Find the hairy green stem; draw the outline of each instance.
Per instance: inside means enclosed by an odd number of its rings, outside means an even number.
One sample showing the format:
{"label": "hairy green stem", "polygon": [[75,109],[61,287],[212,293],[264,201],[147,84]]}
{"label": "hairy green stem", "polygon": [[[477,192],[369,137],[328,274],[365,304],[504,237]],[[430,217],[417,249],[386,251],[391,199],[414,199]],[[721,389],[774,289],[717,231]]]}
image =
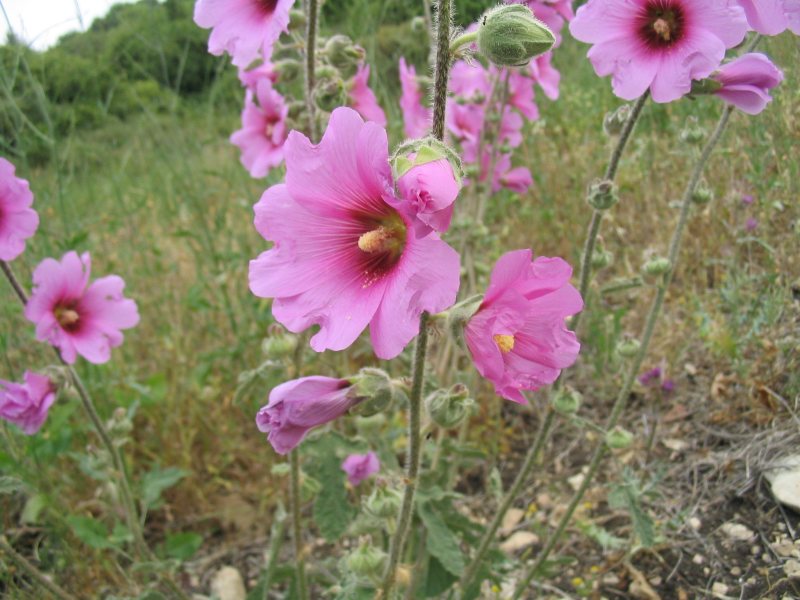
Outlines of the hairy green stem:
{"label": "hairy green stem", "polygon": [[51,580],[23,556],[16,551],[8,542],[5,536],[0,535],[0,549],[7,555],[9,560],[28,575],[31,579],[35,581],[39,590],[47,592],[60,600],[77,600],[76,598],[51,581]]}
{"label": "hairy green stem", "polygon": [[437,5],[437,49],[434,88],[433,124],[432,129],[433,136],[439,140],[444,140],[445,128],[445,117],[448,83],[451,64],[450,43],[452,11],[452,0],[438,0]]}
{"label": "hairy green stem", "polygon": [[305,86],[306,88],[306,106],[309,120],[308,127],[308,131],[312,142],[317,143],[317,130],[316,113],[314,101],[314,90],[316,83],[316,45],[318,14],[318,0],[307,0],[306,55]]}
{"label": "hairy green stem", "polygon": [[[671,239],[668,256],[671,267],[659,286],[647,316],[641,340],[641,348],[632,361],[614,404],[605,429],[610,430],[616,426],[627,404],[633,384],[646,356],[679,257],[681,244],[689,216],[693,197],[709,159],[729,122],[733,107],[727,105],[713,133],[707,142],[695,166],[682,198],[680,215]],[[605,441],[601,440],[596,448],[587,472],[580,486],[576,491],[565,513],[534,563],[516,589],[513,598],[520,598],[530,582],[542,567],[567,527],[577,507],[596,474],[607,451]]]}
{"label": "hairy green stem", "polygon": [[467,44],[472,43],[476,41],[478,36],[477,31],[465,33],[455,38],[450,44],[450,50],[451,54],[455,54],[460,48]]}
{"label": "hairy green stem", "polygon": [[292,520],[292,528],[295,559],[297,591],[298,597],[302,600],[308,600],[308,592],[306,580],[305,565],[305,561],[302,537],[300,495],[301,497],[299,450],[295,449],[290,452],[290,497]]}
{"label": "hairy green stem", "polygon": [[287,516],[282,506],[278,506],[274,514],[273,524],[271,528],[271,537],[267,557],[267,562],[262,583],[262,600],[269,600],[269,590],[279,558],[279,554],[283,543],[287,522]]}

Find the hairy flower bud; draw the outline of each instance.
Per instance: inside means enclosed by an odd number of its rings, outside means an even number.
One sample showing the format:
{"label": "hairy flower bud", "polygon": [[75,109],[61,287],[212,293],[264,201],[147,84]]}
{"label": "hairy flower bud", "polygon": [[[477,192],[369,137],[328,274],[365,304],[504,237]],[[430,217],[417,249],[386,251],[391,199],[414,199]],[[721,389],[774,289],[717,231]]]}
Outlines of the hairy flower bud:
{"label": "hairy flower bud", "polygon": [[641,345],[637,339],[633,338],[624,338],[617,346],[616,350],[619,355],[624,358],[633,358],[639,352]]}
{"label": "hairy flower bud", "polygon": [[359,578],[366,579],[376,582],[380,580],[386,565],[387,557],[386,553],[372,545],[368,538],[364,538],[357,549],[351,553],[346,557],[345,562],[347,569]]}
{"label": "hairy flower bud", "polygon": [[630,447],[634,441],[634,437],[632,433],[618,426],[606,433],[605,441],[609,448],[614,449],[625,449]]}
{"label": "hairy flower bud", "polygon": [[352,387],[350,392],[352,396],[363,399],[351,410],[352,414],[368,417],[385,411],[393,403],[395,392],[394,387],[388,374],[380,369],[367,367],[360,370],[358,374],[351,379]]}
{"label": "hairy flower bud", "polygon": [[446,429],[453,428],[460,424],[469,414],[474,402],[470,396],[469,389],[461,384],[456,384],[449,389],[439,389],[428,395],[425,401],[426,410],[433,421],[439,426]]}
{"label": "hairy flower bud", "polygon": [[609,267],[613,262],[613,255],[610,251],[600,248],[602,249],[597,249],[593,252],[591,262],[593,269],[600,270]]}
{"label": "hairy flower bud", "polygon": [[713,198],[713,191],[705,186],[696,188],[693,193],[691,198],[694,203],[698,205],[705,205],[711,202]]}
{"label": "hairy flower bud", "polygon": [[469,320],[479,309],[483,301],[483,295],[475,295],[453,306],[448,312],[447,323],[447,327],[454,339],[461,340],[464,329]]}
{"label": "hairy flower bud", "polygon": [[292,59],[285,59],[275,62],[273,66],[279,78],[282,83],[288,83],[297,79],[302,72],[302,66],[299,60]]}
{"label": "hairy flower bud", "polygon": [[304,10],[300,9],[291,9],[289,15],[290,13],[290,22],[289,24],[290,30],[301,32],[305,30],[306,24],[306,14]]}
{"label": "hairy flower bud", "polygon": [[427,24],[424,17],[420,16],[417,16],[411,19],[410,26],[412,31],[416,33],[420,33],[427,30]]}
{"label": "hairy flower bud", "polygon": [[341,34],[336,34],[329,38],[325,44],[324,51],[330,64],[336,68],[344,79],[349,79],[353,77],[366,56],[364,49],[354,43],[348,36]]}
{"label": "hairy flower bud", "polygon": [[558,391],[552,401],[553,407],[558,413],[567,416],[577,413],[582,403],[582,395],[571,387],[567,387]]}
{"label": "hairy flower bud", "polygon": [[610,137],[620,135],[629,119],[632,111],[632,107],[630,104],[626,104],[606,114],[603,123],[604,132]]}
{"label": "hairy flower bud", "polygon": [[671,270],[671,263],[668,258],[662,257],[655,257],[645,262],[642,268],[644,274],[655,277],[664,275]]}
{"label": "hairy flower bud", "polygon": [[523,66],[529,63],[531,59],[550,50],[556,42],[554,34],[546,25],[534,17],[533,13],[525,4],[501,4],[485,12],[480,20],[477,35],[477,42],[480,53],[497,66]]}
{"label": "hairy flower bud", "polygon": [[402,500],[402,496],[398,490],[388,488],[385,484],[381,485],[379,482],[364,504],[365,510],[376,517],[386,519],[396,517],[399,511]]}
{"label": "hairy flower bud", "polygon": [[614,206],[619,200],[616,186],[611,180],[597,180],[591,184],[588,192],[587,201],[594,209],[601,211],[607,210]]}
{"label": "hairy flower bud", "polygon": [[680,136],[682,141],[691,145],[699,145],[705,140],[706,134],[706,130],[703,128],[695,124],[690,124],[682,130]]}
{"label": "hairy flower bud", "polygon": [[279,325],[269,328],[269,337],[265,338],[262,343],[262,350],[264,354],[270,358],[278,359],[287,357],[292,355],[296,349],[297,345],[297,336],[289,333]]}

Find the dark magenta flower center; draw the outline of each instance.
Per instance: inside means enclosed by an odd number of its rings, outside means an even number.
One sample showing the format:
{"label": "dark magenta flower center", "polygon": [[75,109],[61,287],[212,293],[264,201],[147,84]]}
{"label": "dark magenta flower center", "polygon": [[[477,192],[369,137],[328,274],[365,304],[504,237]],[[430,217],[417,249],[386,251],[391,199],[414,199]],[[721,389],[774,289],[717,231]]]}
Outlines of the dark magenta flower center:
{"label": "dark magenta flower center", "polygon": [[275,12],[277,6],[278,0],[255,0],[259,6],[268,16]]}
{"label": "dark magenta flower center", "polygon": [[407,235],[406,225],[401,216],[393,209],[387,207],[387,212],[381,216],[365,215],[356,217],[363,225],[363,231],[360,235],[357,242],[359,251],[360,265],[364,278],[363,286],[368,287],[380,279],[394,268],[401,258],[406,245]]}
{"label": "dark magenta flower center", "polygon": [[61,328],[70,333],[75,333],[80,329],[81,321],[76,302],[68,302],[66,303],[58,303],[54,309],[54,315]]}
{"label": "dark magenta flower center", "polygon": [[686,14],[680,1],[674,0],[650,0],[643,9],[638,20],[638,28],[641,39],[649,47],[655,49],[662,49],[671,47],[683,38],[686,27]]}

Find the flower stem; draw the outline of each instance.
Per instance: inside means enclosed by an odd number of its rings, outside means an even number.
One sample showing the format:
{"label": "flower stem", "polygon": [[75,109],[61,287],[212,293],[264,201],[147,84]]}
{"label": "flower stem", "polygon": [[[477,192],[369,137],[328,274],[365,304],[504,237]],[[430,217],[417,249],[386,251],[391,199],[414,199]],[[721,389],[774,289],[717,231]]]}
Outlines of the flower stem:
{"label": "flower stem", "polygon": [[434,89],[434,103],[432,132],[434,137],[442,141],[444,140],[445,126],[445,116],[448,82],[451,63],[450,44],[450,37],[452,13],[452,0],[437,0],[437,48]]}
{"label": "flower stem", "polygon": [[450,44],[450,50],[451,54],[455,54],[461,47],[472,42],[476,41],[478,36],[476,31],[472,32],[465,33],[455,38]]}
{"label": "flower stem", "polygon": [[300,499],[301,492],[300,485],[300,475],[299,452],[297,448],[290,452],[290,496],[292,519],[292,528],[296,568],[297,588],[297,594],[300,600],[307,600],[308,596],[305,569],[305,561],[303,547],[301,522]]}
{"label": "flower stem", "polygon": [[308,0],[306,5],[308,13],[307,17],[306,40],[306,69],[305,74],[306,100],[306,104],[309,122],[308,129],[312,142],[317,142],[317,132],[316,111],[314,101],[314,90],[316,83],[316,77],[315,73],[316,65],[316,45],[318,12],[318,0]]}
{"label": "flower stem", "polygon": [[76,598],[54,583],[45,575],[23,556],[17,552],[8,542],[5,536],[0,535],[0,548],[17,567],[26,573],[29,577],[35,581],[37,585],[41,590],[45,590],[60,600],[76,600]]}
{"label": "flower stem", "polygon": [[[607,423],[606,430],[611,430],[616,426],[627,404],[633,384],[646,356],[679,256],[681,244],[692,204],[692,197],[698,185],[710,157],[728,124],[733,108],[729,105],[724,110],[715,130],[707,142],[695,166],[682,198],[681,211],[670,243],[668,256],[672,269],[664,276],[649,310],[642,335],[640,350],[631,362],[628,372],[620,389]],[[564,532],[581,500],[596,474],[607,451],[605,441],[601,440],[596,448],[587,472],[556,529],[547,542],[534,563],[516,589],[513,598],[520,598],[530,582],[542,567]]]}

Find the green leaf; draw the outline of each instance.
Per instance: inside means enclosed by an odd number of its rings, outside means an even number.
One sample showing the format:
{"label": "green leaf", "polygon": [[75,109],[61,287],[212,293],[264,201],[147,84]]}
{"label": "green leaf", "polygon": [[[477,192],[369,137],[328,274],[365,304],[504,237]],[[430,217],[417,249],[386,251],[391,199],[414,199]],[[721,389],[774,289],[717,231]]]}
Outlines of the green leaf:
{"label": "green leaf", "polygon": [[427,573],[427,579],[425,585],[425,597],[428,598],[438,597],[451,587],[459,578],[449,572],[442,566],[441,562],[434,557],[430,557]]}
{"label": "green leaf", "polygon": [[427,531],[427,551],[438,560],[446,570],[456,576],[460,576],[465,567],[464,558],[461,552],[458,538],[447,526],[445,522],[435,510],[432,504],[425,502],[417,504],[417,512]]}
{"label": "green leaf", "polygon": [[652,547],[655,543],[655,528],[653,520],[643,507],[641,501],[642,492],[639,488],[638,482],[634,479],[626,477],[625,483],[616,486],[608,496],[609,505],[613,508],[623,508],[627,510],[631,518],[636,536],[643,547]]}
{"label": "green leaf", "polygon": [[47,502],[46,497],[42,494],[35,494],[27,500],[22,512],[20,520],[22,524],[36,524],[42,511],[45,507]]}
{"label": "green leaf", "polygon": [[189,560],[199,549],[203,542],[203,537],[197,533],[191,532],[181,532],[179,533],[171,534],[167,536],[164,546],[165,553],[168,557],[183,561]]}
{"label": "green leaf", "polygon": [[0,476],[0,495],[11,494],[21,491],[25,489],[25,484],[20,480],[16,478],[8,476]]}
{"label": "green leaf", "polygon": [[115,546],[109,539],[109,532],[105,525],[93,518],[80,516],[69,516],[65,519],[72,529],[75,535],[83,542],[93,548],[98,549],[105,549]]}
{"label": "green leaf", "polygon": [[190,473],[185,470],[171,467],[164,469],[156,468],[147,473],[142,477],[141,484],[141,490],[143,502],[148,509],[156,507],[160,501],[162,492],[176,484],[182,479]]}

